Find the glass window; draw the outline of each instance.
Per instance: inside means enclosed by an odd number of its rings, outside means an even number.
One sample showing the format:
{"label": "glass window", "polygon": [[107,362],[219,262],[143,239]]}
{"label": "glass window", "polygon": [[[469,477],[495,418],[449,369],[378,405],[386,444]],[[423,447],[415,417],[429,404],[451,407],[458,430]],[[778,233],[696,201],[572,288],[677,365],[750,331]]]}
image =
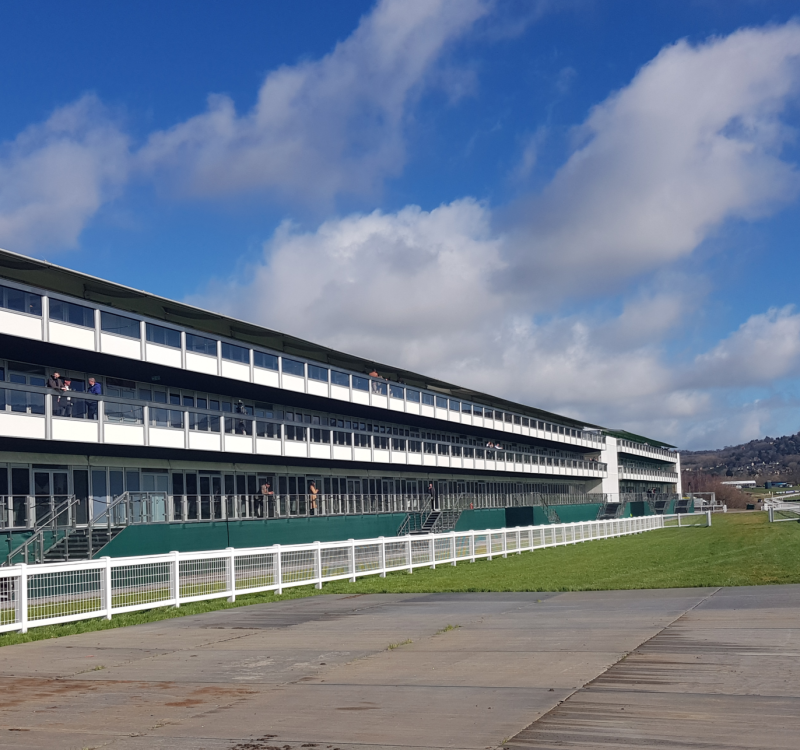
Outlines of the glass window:
{"label": "glass window", "polygon": [[449,445],[442,443],[437,443],[437,453],[440,455],[449,455]]}
{"label": "glass window", "polygon": [[282,358],[282,370],[284,374],[288,374],[300,377],[305,377],[305,363],[298,361],[285,358]]}
{"label": "glass window", "polygon": [[245,436],[252,436],[253,424],[253,420],[244,418],[239,416],[234,417],[225,417],[224,421],[226,434],[232,434]]}
{"label": "glass window", "polygon": [[259,417],[274,418],[274,409],[273,405],[269,404],[259,403],[255,403],[255,416]]}
{"label": "glass window", "polygon": [[183,397],[183,406],[185,406],[194,407],[195,405],[194,401],[194,397],[185,395]]}
{"label": "glass window", "polygon": [[181,405],[181,400],[180,393],[170,392],[169,397],[169,403],[175,405]]}
{"label": "glass window", "polygon": [[349,374],[337,371],[333,370],[335,371],[331,371],[331,383],[335,385],[346,387],[350,387],[350,378]]}
{"label": "glass window", "polygon": [[253,351],[254,365],[256,367],[277,371],[278,369],[278,357],[271,354],[264,353],[259,351]]}
{"label": "glass window", "polygon": [[166,391],[158,390],[153,390],[153,401],[157,403],[167,403],[167,395]]}
{"label": "glass window", "polygon": [[217,355],[217,344],[216,340],[192,334],[186,333],[186,351],[216,357]]}
{"label": "glass window", "polygon": [[354,390],[369,391],[369,379],[353,375],[352,380],[352,386]]}
{"label": "glass window", "polygon": [[51,298],[49,306],[49,319],[89,328],[94,328],[94,310],[95,309]]}
{"label": "glass window", "polygon": [[222,341],[221,350],[221,355],[223,359],[230,361],[242,363],[249,365],[250,360],[249,349],[244,347],[223,342]]}
{"label": "glass window", "polygon": [[444,397],[440,396],[436,396],[436,407],[446,409],[448,408],[448,399]]}
{"label": "glass window", "polygon": [[374,436],[374,448],[388,450],[388,442],[389,438],[381,436]]}
{"label": "glass window", "polygon": [[512,421],[512,415],[509,413],[505,413],[504,416],[504,421],[507,423],[511,423]]}
{"label": "glass window", "polygon": [[472,407],[473,415],[475,416],[479,416],[479,417],[483,416],[483,408],[480,406],[476,405]]}
{"label": "glass window", "polygon": [[371,447],[371,436],[369,435],[356,433],[354,436],[354,445],[357,447],[363,447],[367,448]]}
{"label": "glass window", "polygon": [[0,286],[0,306],[7,309],[30,314],[38,316],[42,316],[41,296],[39,295],[4,286]]}
{"label": "glass window", "polygon": [[401,386],[393,384],[390,384],[389,389],[390,397],[398,399],[404,399],[405,395],[405,389]]}
{"label": "glass window", "polygon": [[310,428],[311,442],[317,443],[321,443],[330,444],[330,431],[326,429]]}
{"label": "glass window", "polygon": [[149,411],[149,426],[182,429],[184,425],[183,419],[185,414],[181,411],[173,410],[162,408],[151,408]]}
{"label": "glass window", "polygon": [[147,323],[146,326],[146,338],[148,342],[177,349],[181,349],[181,336],[180,332],[174,329]]}
{"label": "glass window", "polygon": [[522,426],[524,427],[528,427],[530,426],[530,422],[529,418],[524,418],[523,416],[522,421]]}
{"label": "glass window", "polygon": [[304,427],[292,425],[285,425],[284,427],[286,440],[302,441],[306,441],[306,428]]}
{"label": "glass window", "polygon": [[36,414],[45,414],[44,402],[45,394],[41,393],[34,393],[7,389],[5,399],[10,407],[12,412]]}
{"label": "glass window", "polygon": [[461,404],[459,401],[453,400],[451,399],[449,402],[449,406],[450,410],[458,412],[461,410]]}
{"label": "glass window", "polygon": [[139,400],[149,401],[152,400],[152,393],[151,389],[147,388],[139,388],[138,392],[138,396]]}
{"label": "glass window", "polygon": [[372,392],[377,395],[387,396],[387,383],[380,381],[372,380],[371,383]]}
{"label": "glass window", "polygon": [[[521,423],[521,417],[517,415],[514,415],[513,418],[513,423],[517,425],[520,425]],[[509,421],[508,419],[505,421]]]}
{"label": "glass window", "polygon": [[134,405],[109,402],[105,402],[105,422],[133,424],[143,424],[143,407]]}
{"label": "glass window", "polygon": [[256,424],[257,432],[257,437],[268,438],[275,438],[280,439],[281,435],[281,425],[279,424],[258,421]]}
{"label": "glass window", "polygon": [[451,447],[451,454],[454,456],[461,456],[461,452],[462,450],[461,446],[458,446],[454,445],[452,446]]}
{"label": "glass window", "polygon": [[426,393],[422,393],[422,405],[434,405],[434,398],[432,394]]}
{"label": "glass window", "polygon": [[406,398],[408,402],[416,403],[420,403],[420,392],[412,389],[406,389]]}
{"label": "glass window", "polygon": [[333,431],[333,442],[335,445],[350,446],[352,443],[352,434],[347,432]]}
{"label": "glass window", "polygon": [[201,413],[190,412],[189,415],[189,426],[191,430],[220,433],[220,416]]}
{"label": "glass window", "polygon": [[208,407],[208,403],[206,398],[200,397],[198,395],[197,400],[197,407],[203,409],[207,409]]}
{"label": "glass window", "polygon": [[436,451],[436,444],[434,443],[425,442],[424,445],[424,453],[429,454],[434,454]]}
{"label": "glass window", "polygon": [[421,442],[416,440],[408,440],[408,452],[421,453]]}
{"label": "glass window", "polygon": [[108,377],[106,380],[106,391],[108,395],[113,396],[132,399],[136,398],[136,384],[134,381],[117,378]]}
{"label": "glass window", "polygon": [[328,383],[328,369],[321,367],[309,364],[308,367],[308,378],[314,380]]}
{"label": "glass window", "polygon": [[406,440],[398,438],[392,438],[392,449],[396,451],[406,451]]}
{"label": "glass window", "polygon": [[462,413],[467,413],[467,414],[471,413],[472,408],[470,404],[464,403],[462,403],[461,407]]}
{"label": "glass window", "polygon": [[487,419],[492,419],[494,418],[494,414],[492,410],[488,409],[484,409],[484,418]]}
{"label": "glass window", "polygon": [[101,330],[110,333],[135,339],[140,339],[141,334],[139,321],[134,319],[103,311],[101,313]]}

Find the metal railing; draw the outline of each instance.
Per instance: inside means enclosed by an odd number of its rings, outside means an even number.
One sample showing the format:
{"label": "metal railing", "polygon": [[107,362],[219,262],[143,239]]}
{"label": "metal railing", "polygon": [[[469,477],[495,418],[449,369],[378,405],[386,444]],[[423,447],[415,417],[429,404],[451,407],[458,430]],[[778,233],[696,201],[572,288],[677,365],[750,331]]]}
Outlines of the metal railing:
{"label": "metal railing", "polygon": [[26,563],[33,562],[40,563],[44,561],[44,557],[47,550],[74,529],[77,522],[75,510],[81,500],[73,495],[62,499],[50,497],[51,501],[51,510],[37,519],[32,529],[32,534],[18,546],[10,551],[6,559],[6,564],[10,565],[18,561]]}
{"label": "metal railing", "polygon": [[269,591],[281,594],[286,588],[307,585],[321,588],[324,582],[402,571],[505,556],[523,551],[636,534],[675,525],[710,525],[711,513],[689,517],[655,516],[563,524],[348,541],[181,553],[30,565],[20,564],[0,570],[0,632],[15,631],[99,617],[110,619],[116,614],[218,598],[233,600],[240,595]]}
{"label": "metal railing", "polygon": [[769,516],[769,522],[800,521],[800,502],[785,502],[771,500],[773,501],[765,501],[764,505],[768,512]]}
{"label": "metal railing", "polygon": [[617,446],[623,448],[627,448],[661,456],[672,460],[676,460],[678,455],[677,453],[663,448],[659,448],[646,443],[641,443],[635,442],[625,439],[617,438]]}

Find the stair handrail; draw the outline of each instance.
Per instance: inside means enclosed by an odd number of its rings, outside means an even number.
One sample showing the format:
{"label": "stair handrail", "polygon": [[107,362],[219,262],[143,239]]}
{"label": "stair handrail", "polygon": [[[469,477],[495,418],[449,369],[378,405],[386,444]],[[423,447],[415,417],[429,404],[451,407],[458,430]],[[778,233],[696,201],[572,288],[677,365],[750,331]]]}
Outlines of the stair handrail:
{"label": "stair handrail", "polygon": [[44,531],[51,527],[57,532],[58,528],[57,518],[67,511],[68,523],[63,528],[68,529],[70,534],[75,527],[75,517],[70,511],[82,500],[75,495],[71,495],[50,511],[42,519],[37,519],[33,527],[31,536],[7,554],[5,565],[14,565],[13,560],[20,554],[24,554],[24,562],[28,564],[30,548],[34,549],[34,562],[42,562],[44,557]]}

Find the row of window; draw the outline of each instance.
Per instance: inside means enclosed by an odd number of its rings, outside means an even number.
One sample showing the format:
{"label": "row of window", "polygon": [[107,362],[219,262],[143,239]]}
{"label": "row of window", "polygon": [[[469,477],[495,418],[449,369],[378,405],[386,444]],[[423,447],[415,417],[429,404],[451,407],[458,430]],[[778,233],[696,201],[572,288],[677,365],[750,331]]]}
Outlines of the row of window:
{"label": "row of window", "polygon": [[[406,387],[401,384],[367,378],[288,358],[275,355],[253,350],[253,362],[255,367],[277,371],[290,375],[361,391],[368,391],[393,398],[449,410],[563,435],[602,442],[601,435],[517,415]],[[49,312],[50,319],[88,328],[95,327],[95,309],[50,297]],[[41,296],[0,285],[0,304],[5,308],[38,316],[42,314]],[[141,340],[141,324],[139,320],[107,311],[100,311],[100,325],[101,331],[137,340]],[[146,340],[155,344],[176,349],[181,349],[181,331],[169,327],[145,323]],[[185,345],[188,352],[216,357],[218,340],[195,334],[185,333]],[[221,341],[220,351],[222,359],[250,365],[250,348]]]}

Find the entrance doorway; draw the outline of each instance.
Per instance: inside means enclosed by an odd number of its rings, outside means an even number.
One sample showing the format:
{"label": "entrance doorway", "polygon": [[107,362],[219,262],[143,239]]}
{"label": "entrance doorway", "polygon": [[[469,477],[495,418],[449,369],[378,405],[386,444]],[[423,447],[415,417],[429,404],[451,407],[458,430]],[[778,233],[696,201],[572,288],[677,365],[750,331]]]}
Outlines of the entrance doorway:
{"label": "entrance doorway", "polygon": [[38,469],[33,471],[35,520],[39,522],[60,504],[69,498],[69,473],[65,470],[42,470]]}
{"label": "entrance doorway", "polygon": [[153,522],[164,522],[167,518],[167,505],[169,481],[168,473],[142,472],[141,477],[141,483],[143,492],[147,493],[141,507],[142,520]]}

